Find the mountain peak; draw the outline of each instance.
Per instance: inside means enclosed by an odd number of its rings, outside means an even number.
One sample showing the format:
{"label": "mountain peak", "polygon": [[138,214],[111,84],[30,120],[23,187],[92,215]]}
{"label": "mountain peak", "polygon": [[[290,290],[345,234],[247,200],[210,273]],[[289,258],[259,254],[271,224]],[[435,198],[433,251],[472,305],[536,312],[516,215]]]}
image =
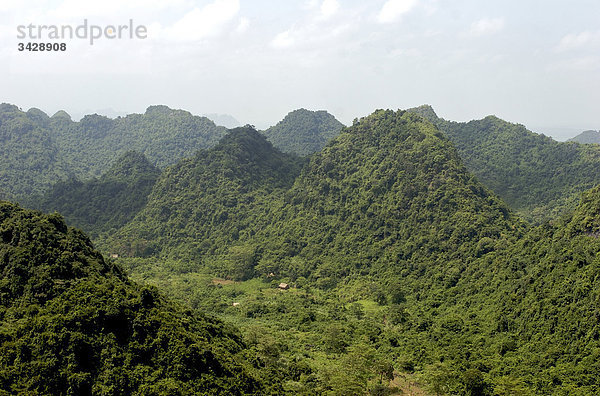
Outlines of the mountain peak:
{"label": "mountain peak", "polygon": [[160,170],[149,162],[145,155],[136,151],[128,151],[116,160],[108,171],[103,176],[103,178],[109,177],[122,178],[130,178],[138,176],[142,174],[146,175],[151,174],[158,176],[160,174]]}
{"label": "mountain peak", "polygon": [[152,105],[147,108],[145,112],[146,115],[179,116],[187,116],[191,117],[193,115],[189,112],[184,110],[178,109],[173,109],[165,105]]}
{"label": "mountain peak", "polygon": [[583,144],[600,144],[600,131],[591,130],[587,130],[576,136],[572,138],[567,140],[567,141],[571,142],[575,142]]}
{"label": "mountain peak", "polygon": [[423,117],[429,121],[433,123],[434,123],[440,120],[436,113],[431,105],[427,104],[423,104],[423,105],[409,109],[406,111],[411,112],[417,114]]}
{"label": "mountain peak", "polygon": [[55,119],[65,119],[69,121],[72,121],[72,119],[70,115],[65,111],[63,110],[59,110],[50,118]]}
{"label": "mountain peak", "polygon": [[292,153],[305,156],[321,150],[331,139],[338,135],[344,126],[332,115],[324,110],[313,111],[302,108],[292,111],[280,122],[264,131],[268,140],[272,142],[274,146],[285,152]]}

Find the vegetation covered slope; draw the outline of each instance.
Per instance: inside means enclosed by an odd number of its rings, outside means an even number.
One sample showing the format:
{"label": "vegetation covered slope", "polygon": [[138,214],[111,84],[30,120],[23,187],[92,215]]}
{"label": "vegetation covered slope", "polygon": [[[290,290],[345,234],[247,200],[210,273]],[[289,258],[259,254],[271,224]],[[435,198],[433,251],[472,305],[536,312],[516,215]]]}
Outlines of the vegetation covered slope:
{"label": "vegetation covered slope", "polygon": [[108,171],[99,178],[85,181],[74,179],[60,182],[52,186],[50,190],[37,200],[33,200],[33,205],[46,212],[60,212],[70,224],[82,229],[94,237],[103,232],[120,228],[135,216],[144,206],[155,182],[160,174],[160,170],[151,164],[142,154],[131,151],[126,153],[117,160]]}
{"label": "vegetation covered slope", "polygon": [[[600,324],[598,317],[600,258],[598,189],[587,192],[578,210],[571,216],[537,227],[526,226],[466,170],[453,144],[429,122],[410,112],[380,110],[348,127],[322,151],[313,155],[293,182],[294,171],[276,177],[274,165],[261,170],[265,160],[252,152],[275,155],[260,144],[230,145],[200,153],[196,167],[184,162],[158,195],[151,197],[147,208],[117,234],[116,242],[125,240],[125,248],[140,239],[146,244],[158,239],[157,249],[141,252],[151,258],[126,260],[137,276],[163,285],[193,308],[207,308],[237,322],[288,394],[354,394],[390,391],[385,382],[406,375],[422,379],[433,394],[597,394],[600,390]],[[268,175],[287,180],[261,201],[245,199],[260,180],[269,181]],[[215,283],[214,274],[247,281]],[[293,285],[289,291],[276,290],[280,281]],[[230,203],[233,214],[220,203]],[[169,195],[168,201],[160,201],[161,194]],[[225,211],[227,216],[206,215]],[[256,181],[247,175],[261,175]]]}
{"label": "vegetation covered slope", "polygon": [[143,211],[106,244],[107,249],[130,255],[146,255],[160,254],[164,256],[200,259],[206,254],[211,254],[253,234],[268,221],[267,213],[274,196],[281,195],[293,182],[300,169],[301,160],[294,156],[282,153],[276,149],[259,133],[251,127],[243,127],[232,130],[213,149],[201,150],[192,158],[183,160],[176,165],[165,170],[156,184]]}
{"label": "vegetation covered slope", "polygon": [[[293,159],[277,152],[255,132],[249,129],[235,131],[214,148],[167,170],[156,185],[145,209],[117,235],[117,240],[111,248],[120,247],[121,253],[186,257],[220,256],[241,266],[266,274],[284,271],[324,282],[336,281],[354,267],[366,271],[375,262],[406,262],[435,253],[447,254],[449,259],[461,249],[465,241],[475,241],[471,249],[482,238],[489,238],[492,243],[513,226],[507,208],[468,174],[450,143],[429,123],[417,116],[402,112],[379,111],[348,129],[323,151],[313,156],[293,184],[296,166]],[[303,263],[301,268],[290,269],[292,260]]]}
{"label": "vegetation covered slope", "polygon": [[181,110],[173,110],[165,106],[151,106],[142,114],[132,114],[122,118],[112,119],[98,115],[87,115],[79,122],[73,122],[67,113],[60,111],[51,117],[36,109],[24,112],[12,105],[2,104],[0,108],[0,138],[4,152],[0,165],[0,197],[15,199],[24,202],[33,194],[43,194],[53,183],[71,178],[82,180],[98,177],[108,170],[113,162],[127,151],[134,150],[144,154],[151,163],[161,168],[174,163],[182,158],[192,156],[198,149],[213,146],[226,132],[225,127],[219,127],[205,117],[198,117]]}
{"label": "vegetation covered slope", "polygon": [[0,159],[0,199],[12,199],[16,197],[35,193],[39,191],[40,186],[47,186],[50,180],[56,180],[66,176],[65,168],[60,159],[60,149],[49,128],[49,117],[37,109],[32,109],[25,113],[21,111],[15,106],[3,103],[0,107],[0,143],[3,153]]}
{"label": "vegetation covered slope", "polygon": [[495,243],[518,223],[509,213],[507,208],[467,172],[452,144],[429,122],[411,113],[379,110],[349,127],[322,151],[314,155],[285,197],[283,206],[271,215],[273,222],[264,232],[265,241],[255,240],[264,251],[258,267],[259,273],[284,272],[293,277],[302,276],[324,284],[335,281],[350,273],[366,273],[373,269],[398,273],[409,267],[422,265],[425,271],[433,259],[443,257],[450,262],[457,257],[475,254],[477,243]]}
{"label": "vegetation covered slope", "polygon": [[600,183],[600,173],[596,171],[600,165],[600,146],[586,145],[579,145],[569,142],[557,142],[548,137],[528,131],[524,126],[507,122],[493,116],[464,123],[447,121],[438,117],[430,106],[422,106],[409,111],[425,116],[451,139],[469,170],[475,174],[479,180],[501,197],[511,207],[527,219],[536,223],[556,217],[575,208],[580,195],[584,191]]}
{"label": "vegetation covered slope", "polygon": [[194,315],[167,301],[152,287],[141,287],[129,281],[119,267],[105,261],[81,232],[67,227],[59,216],[24,210],[13,204],[0,202],[0,374],[0,389],[7,394],[195,394],[218,393],[222,394],[263,393],[262,384],[251,373],[256,370],[244,360],[244,344],[236,333],[220,322],[200,315]]}
{"label": "vegetation covered slope", "polygon": [[311,111],[304,109],[299,109],[291,112],[281,121],[263,132],[271,143],[276,147],[284,152],[305,156],[321,150],[331,139],[338,135],[344,126],[334,116],[323,110],[319,111]]}
{"label": "vegetation covered slope", "polygon": [[66,161],[71,164],[77,164],[83,175],[99,176],[108,169],[114,160],[126,152],[132,150],[143,153],[151,163],[161,168],[176,163],[179,159],[191,156],[199,149],[215,145],[226,132],[225,127],[218,127],[207,118],[195,116],[186,111],[170,109],[168,106],[149,106],[144,114],[131,114],[125,117],[113,119],[98,115],[86,115],[79,123],[69,122],[62,118],[51,124],[57,142],[61,147]]}
{"label": "vegetation covered slope", "polygon": [[576,136],[572,138],[567,140],[567,141],[571,142],[575,142],[583,144],[600,144],[600,131],[591,130],[587,130]]}

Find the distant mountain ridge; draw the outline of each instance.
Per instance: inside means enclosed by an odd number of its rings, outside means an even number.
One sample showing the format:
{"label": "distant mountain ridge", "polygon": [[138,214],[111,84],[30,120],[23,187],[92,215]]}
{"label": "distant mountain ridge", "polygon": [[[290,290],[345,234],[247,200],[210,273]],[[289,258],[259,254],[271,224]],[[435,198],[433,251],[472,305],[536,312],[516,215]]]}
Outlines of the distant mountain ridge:
{"label": "distant mountain ridge", "polygon": [[583,144],[600,144],[600,131],[591,130],[587,130],[576,136],[567,140],[567,141],[571,142],[575,142]]}
{"label": "distant mountain ridge", "polygon": [[125,117],[113,119],[95,114],[85,116],[78,122],[74,122],[66,112],[60,110],[50,117],[40,110],[34,108],[24,112],[14,105],[0,104],[0,139],[5,151],[0,163],[0,197],[26,201],[31,195],[45,192],[54,182],[74,178],[84,180],[101,176],[118,157],[131,150],[143,153],[152,164],[161,168],[175,163],[181,158],[192,156],[199,149],[215,145],[226,132],[226,128],[217,126],[207,118],[194,116],[186,111],[172,109],[166,106],[150,106],[144,114],[131,114]]}
{"label": "distant mountain ridge", "polygon": [[323,110],[317,111],[312,111],[301,108],[288,113],[284,119],[263,132],[269,141],[277,148],[285,152],[305,156],[321,150],[331,139],[338,135],[344,126],[334,116]]}
{"label": "distant mountain ridge", "polygon": [[527,219],[536,223],[555,218],[561,214],[574,209],[582,192],[600,183],[600,147],[585,145],[577,145],[571,142],[557,142],[546,136],[536,134],[528,130],[522,125],[510,123],[493,116],[467,122],[458,122],[448,121],[438,117],[431,106],[425,105],[408,110],[424,117],[436,125],[453,142],[466,165],[485,185],[497,194],[514,209]]}
{"label": "distant mountain ridge", "polygon": [[120,228],[133,218],[137,212],[143,208],[152,189],[161,172],[158,168],[152,165],[143,154],[131,151],[121,156],[102,177],[83,181],[72,179],[56,183],[42,196],[30,200],[31,205],[46,212],[52,212],[56,211],[62,214],[69,223],[82,229],[94,237],[103,232]]}

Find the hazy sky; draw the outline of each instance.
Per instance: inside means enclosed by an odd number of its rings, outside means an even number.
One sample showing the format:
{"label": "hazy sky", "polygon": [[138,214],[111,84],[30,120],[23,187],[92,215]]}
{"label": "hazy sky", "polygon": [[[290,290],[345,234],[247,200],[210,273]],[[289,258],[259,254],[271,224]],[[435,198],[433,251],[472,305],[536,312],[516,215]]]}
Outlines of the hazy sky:
{"label": "hazy sky", "polygon": [[[469,120],[492,114],[560,138],[585,129],[600,129],[600,2],[596,0],[375,0],[371,1],[343,0],[128,0],[0,0],[0,101],[13,103],[24,109],[37,107],[51,114],[60,108],[72,113],[109,108],[125,112],[143,112],[148,105],[159,103],[197,113],[229,113],[242,122],[262,127],[275,123],[295,108],[326,109],[346,124],[379,108],[406,108],[429,102],[440,116],[451,120]],[[68,43],[66,52],[19,52],[16,45],[34,40],[17,39],[17,25],[82,25],[84,20],[102,27],[132,23],[148,27],[147,39],[98,40],[92,45],[85,39],[43,41]]]}

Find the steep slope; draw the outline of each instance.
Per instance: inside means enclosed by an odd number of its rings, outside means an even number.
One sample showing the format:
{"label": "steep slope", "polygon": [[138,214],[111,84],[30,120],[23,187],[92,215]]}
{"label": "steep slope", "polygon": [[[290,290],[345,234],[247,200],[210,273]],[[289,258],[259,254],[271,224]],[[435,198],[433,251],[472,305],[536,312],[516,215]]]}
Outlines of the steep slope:
{"label": "steep slope", "polygon": [[75,179],[60,182],[52,186],[46,194],[33,202],[33,206],[47,212],[57,211],[62,214],[68,222],[94,236],[112,229],[120,228],[135,216],[144,206],[155,182],[160,174],[160,170],[151,164],[142,153],[127,152],[116,161],[108,171],[99,178],[81,182]]}
{"label": "steep slope", "polygon": [[600,144],[600,131],[591,130],[587,130],[576,136],[572,138],[567,140],[569,142],[575,142],[583,144]]}
{"label": "steep slope", "polygon": [[256,370],[243,359],[244,344],[236,333],[218,321],[187,312],[167,301],[153,288],[139,286],[129,281],[119,267],[105,261],[81,232],[67,227],[59,216],[24,210],[8,202],[0,202],[0,361],[0,389],[8,394],[177,394],[210,393],[233,394],[262,392],[262,384],[249,373]]}
{"label": "steep slope", "polygon": [[447,135],[454,144],[469,170],[483,183],[528,220],[538,222],[554,218],[560,214],[574,209],[582,192],[600,183],[600,174],[596,170],[600,165],[600,147],[557,142],[548,137],[531,132],[521,125],[509,123],[493,116],[464,123],[447,121],[438,117],[430,106],[422,106],[409,111],[425,116]]}
{"label": "steep slope", "polygon": [[[161,269],[174,294],[189,293],[183,300],[236,318],[254,338],[254,343],[283,374],[289,394],[317,392],[347,394],[371,391],[369,382],[395,371],[417,372],[435,394],[597,394],[600,390],[600,336],[598,275],[600,271],[599,207],[600,195],[597,188],[587,193],[575,214],[538,227],[524,225],[466,169],[449,139],[424,118],[409,112],[380,110],[348,127],[323,150],[311,156],[297,177],[295,172],[276,173],[288,160],[249,130],[228,136],[219,146],[169,169],[157,184],[147,208],[117,234],[125,247],[159,242],[147,250],[129,249],[129,253],[194,259],[173,262]],[[211,276],[203,284],[193,272],[201,266],[215,274],[243,280],[254,277],[245,283],[214,286]],[[294,286],[288,291],[274,291],[281,280]],[[288,362],[299,362],[291,371]],[[143,276],[156,275],[155,268]],[[279,162],[264,161],[271,156]]]}
{"label": "steep slope", "polygon": [[205,257],[205,262],[248,276],[286,273],[293,278],[302,276],[321,282],[325,286],[356,270],[369,272],[370,266],[382,271],[398,270],[409,263],[425,263],[434,255],[450,259],[474,253],[480,240],[492,245],[518,223],[508,212],[507,208],[468,173],[451,144],[429,123],[417,116],[405,112],[378,111],[345,131],[321,152],[314,154],[294,183],[297,162],[275,150],[252,129],[235,130],[216,147],[167,170],[155,186],[146,208],[104,248],[132,255],[179,255],[184,252],[190,257]]}
{"label": "steep slope", "polygon": [[0,195],[29,204],[28,198],[33,194],[44,193],[53,183],[70,178],[85,180],[100,176],[109,169],[113,162],[128,151],[134,150],[144,154],[151,163],[161,168],[173,164],[182,158],[192,156],[198,149],[214,146],[226,132],[226,128],[217,126],[207,118],[194,116],[185,111],[171,109],[165,106],[150,106],[144,114],[133,114],[113,119],[98,115],[87,115],[79,122],[73,122],[66,112],[60,111],[50,117],[36,108],[24,113],[15,106],[3,104],[0,109],[0,139],[6,152],[0,161]]}
{"label": "steep slope", "polygon": [[572,215],[567,227],[571,234],[584,234],[593,236],[597,238],[600,236],[600,185],[583,194],[579,205]]}
{"label": "steep slope", "polygon": [[334,116],[325,111],[311,111],[304,109],[299,109],[291,112],[280,122],[264,131],[267,138],[274,146],[285,152],[305,156],[321,150],[330,140],[339,134],[344,125],[337,120]]}
{"label": "steep slope", "polygon": [[348,128],[321,152],[314,154],[285,198],[285,205],[271,215],[273,222],[266,230],[264,243],[258,242],[264,252],[257,270],[263,273],[286,273],[293,278],[303,276],[325,285],[354,272],[364,273],[370,270],[397,273],[412,266],[421,266],[424,271],[436,258],[451,260],[475,254],[480,241],[493,245],[518,224],[504,205],[469,174],[451,144],[433,125],[416,115],[401,111],[396,112],[379,110]]}
{"label": "steep slope", "polygon": [[301,161],[296,157],[279,152],[260,134],[251,127],[236,128],[223,138],[216,147],[208,150],[201,150],[192,158],[181,161],[176,165],[165,170],[156,184],[143,211],[107,245],[108,249],[131,255],[148,255],[161,253],[168,256],[199,257],[225,248],[239,239],[254,234],[267,219],[265,215],[272,197],[277,195],[291,185],[300,168]]}

